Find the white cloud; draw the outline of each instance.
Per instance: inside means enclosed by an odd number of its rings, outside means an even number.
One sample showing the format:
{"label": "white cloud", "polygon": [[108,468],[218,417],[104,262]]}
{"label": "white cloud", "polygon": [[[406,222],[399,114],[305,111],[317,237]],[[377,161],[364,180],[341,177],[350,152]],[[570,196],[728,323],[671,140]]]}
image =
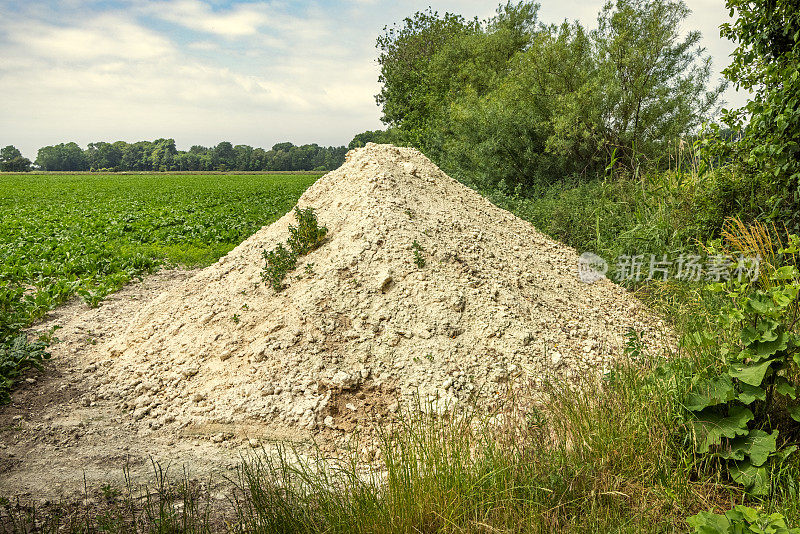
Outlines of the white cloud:
{"label": "white cloud", "polygon": [[53,59],[59,61],[88,61],[101,58],[114,57],[124,58],[128,60],[154,60],[173,53],[174,49],[168,40],[156,32],[151,31],[117,16],[109,15],[102,15],[71,27],[64,27],[33,21],[26,21],[13,18],[4,20],[2,25],[11,44],[23,48],[27,54]]}
{"label": "white cloud", "polygon": [[146,10],[154,16],[167,21],[195,30],[230,38],[254,35],[270,20],[266,13],[262,4],[248,4],[239,6],[223,11],[213,11],[209,5],[197,0],[173,0],[164,2],[155,2],[148,5]]}

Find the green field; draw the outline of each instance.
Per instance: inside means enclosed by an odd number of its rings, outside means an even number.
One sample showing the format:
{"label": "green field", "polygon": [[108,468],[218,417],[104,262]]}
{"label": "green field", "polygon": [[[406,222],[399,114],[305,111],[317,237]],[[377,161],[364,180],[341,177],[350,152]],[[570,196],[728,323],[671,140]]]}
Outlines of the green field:
{"label": "green field", "polygon": [[[170,175],[144,174],[111,175],[50,174],[46,175],[0,175],[0,352],[4,351],[22,328],[77,293],[92,306],[134,277],[149,272],[162,265],[204,266],[221,257],[261,227],[272,222],[291,209],[301,194],[320,175]],[[26,351],[18,351],[18,356],[0,354],[0,361],[22,357]]]}

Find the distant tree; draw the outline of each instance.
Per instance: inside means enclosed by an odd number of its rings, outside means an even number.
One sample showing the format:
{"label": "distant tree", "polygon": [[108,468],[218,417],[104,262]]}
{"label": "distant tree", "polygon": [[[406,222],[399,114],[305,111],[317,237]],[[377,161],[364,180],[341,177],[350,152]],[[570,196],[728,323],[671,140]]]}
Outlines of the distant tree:
{"label": "distant tree", "polygon": [[37,155],[36,164],[44,170],[53,171],[86,171],[90,169],[89,161],[83,150],[74,142],[62,143],[57,145],[40,148]]}
{"label": "distant tree", "polygon": [[0,149],[0,171],[9,172],[26,172],[31,170],[31,163],[29,159],[23,157],[20,151],[15,147],[10,145]]}
{"label": "distant tree", "polygon": [[123,148],[116,143],[112,144],[105,142],[98,142],[89,144],[85,152],[91,168],[95,170],[100,169],[117,169],[120,165],[122,160]]}
{"label": "distant tree", "polygon": [[220,170],[227,170],[235,168],[236,156],[233,146],[230,142],[224,141],[218,144],[213,150],[214,162],[216,166],[220,168]]}
{"label": "distant tree", "polygon": [[158,139],[152,143],[149,157],[151,170],[158,171],[164,171],[175,170],[174,159],[177,154],[177,151],[174,139]]}
{"label": "distant tree", "polygon": [[254,149],[250,146],[246,145],[237,145],[233,147],[234,157],[233,168],[237,170],[247,171],[254,170],[253,165],[253,153]]}
{"label": "distant tree", "polygon": [[[290,171],[295,170],[331,170],[343,164],[346,147],[322,147],[316,144],[297,146],[289,142],[276,144],[270,151],[245,145],[233,145],[225,140],[212,148],[194,145],[187,151],[177,150],[175,140],[170,138],[130,143],[119,141],[113,143],[101,142],[90,143],[85,151],[74,143],[43,147],[38,151],[37,164],[43,169],[52,171],[102,169],[130,171],[167,171],[176,170],[199,171],[239,170],[243,171],[272,170]],[[15,162],[14,166],[24,166],[24,159]],[[8,156],[12,154],[13,147],[7,147]]]}

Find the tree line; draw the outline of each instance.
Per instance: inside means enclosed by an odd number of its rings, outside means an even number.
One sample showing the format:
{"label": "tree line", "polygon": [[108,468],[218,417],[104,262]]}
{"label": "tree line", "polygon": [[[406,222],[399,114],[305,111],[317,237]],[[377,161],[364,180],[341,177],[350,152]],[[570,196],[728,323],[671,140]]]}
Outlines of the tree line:
{"label": "tree line", "polygon": [[578,22],[544,23],[538,19],[539,5],[532,2],[507,3],[500,5],[495,16],[487,20],[469,19],[457,14],[422,11],[386,29],[377,41],[382,89],[376,97],[389,131],[367,132],[369,138],[417,146],[448,171],[475,185],[517,190],[561,180],[571,176],[598,176],[610,165],[635,170],[645,164],[657,164],[670,141],[697,133],[702,123],[715,114],[724,85],[709,87],[710,59],[701,47],[699,31],[680,31],[689,11],[683,0],[615,0],[599,10],[595,29],[587,29]]}
{"label": "tree line", "polygon": [[271,149],[256,148],[246,145],[237,145],[224,141],[213,147],[193,146],[187,151],[177,150],[174,139],[158,139],[154,141],[143,141],[128,143],[124,141],[90,143],[85,150],[73,142],[41,147],[34,162],[27,159],[13,146],[8,146],[0,150],[0,171],[24,172],[35,168],[46,171],[280,171],[329,171],[337,168],[343,163],[347,150],[345,146],[327,147],[311,144],[297,146],[289,142],[275,144]]}

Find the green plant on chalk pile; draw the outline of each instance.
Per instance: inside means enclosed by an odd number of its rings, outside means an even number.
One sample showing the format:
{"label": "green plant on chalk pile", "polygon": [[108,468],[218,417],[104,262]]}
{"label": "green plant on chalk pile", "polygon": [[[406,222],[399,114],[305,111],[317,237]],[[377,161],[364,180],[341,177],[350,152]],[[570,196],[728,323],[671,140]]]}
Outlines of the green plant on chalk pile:
{"label": "green plant on chalk pile", "polygon": [[772,468],[797,450],[796,445],[780,444],[779,429],[786,435],[796,435],[800,418],[800,407],[796,379],[800,370],[800,337],[795,333],[800,311],[798,300],[800,274],[793,261],[798,249],[798,238],[792,235],[790,246],[780,250],[777,265],[760,284],[758,290],[751,284],[733,280],[727,283],[712,284],[708,289],[726,294],[730,299],[730,305],[722,311],[720,318],[722,328],[736,334],[733,342],[720,344],[720,356],[723,363],[722,371],[712,376],[694,380],[695,385],[684,403],[694,416],[691,425],[698,452],[711,455],[725,464],[732,479],[756,495],[766,495],[770,492]]}
{"label": "green plant on chalk pile", "polygon": [[327,227],[319,225],[313,207],[302,209],[296,207],[294,213],[298,223],[297,227],[289,225],[290,236],[287,242],[288,248],[281,244],[271,251],[264,250],[263,254],[266,264],[261,274],[262,280],[267,283],[277,292],[283,290],[285,275],[296,267],[298,259],[319,247],[327,234]]}
{"label": "green plant on chalk pile", "polygon": [[412,244],[412,248],[414,257],[414,262],[419,268],[423,268],[426,264],[426,260],[422,254],[423,250],[424,250],[417,240],[415,239]]}

